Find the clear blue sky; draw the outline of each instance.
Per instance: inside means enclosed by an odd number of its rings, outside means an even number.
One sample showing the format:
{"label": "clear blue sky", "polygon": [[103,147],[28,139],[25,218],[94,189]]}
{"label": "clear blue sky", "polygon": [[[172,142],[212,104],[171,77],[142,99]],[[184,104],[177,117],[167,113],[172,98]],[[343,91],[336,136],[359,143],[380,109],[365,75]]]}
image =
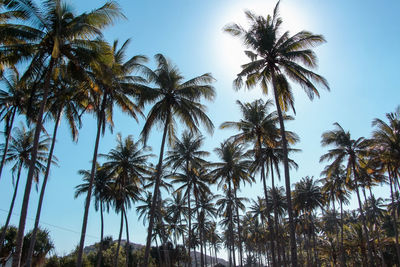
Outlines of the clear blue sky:
{"label": "clear blue sky", "polygon": [[[332,123],[339,122],[345,129],[349,129],[354,137],[370,136],[372,118],[384,118],[385,113],[393,111],[399,103],[399,81],[398,77],[400,57],[398,46],[400,39],[398,34],[400,2],[394,0],[381,2],[372,0],[356,1],[282,0],[280,9],[284,22],[284,27],[293,33],[305,29],[325,36],[328,42],[316,49],[319,59],[319,72],[330,82],[331,92],[321,90],[321,99],[309,101],[301,88],[294,86],[295,94],[296,120],[287,125],[289,129],[299,134],[301,141],[297,147],[303,151],[293,157],[299,165],[299,170],[291,173],[292,183],[307,175],[318,177],[323,167],[318,161],[320,156],[327,151],[320,146],[321,133],[332,128]],[[243,48],[239,41],[222,32],[223,26],[230,22],[245,22],[243,9],[249,9],[263,15],[271,13],[276,1],[204,0],[200,1],[174,0],[165,1],[157,0],[142,1],[120,0],[120,4],[127,18],[106,29],[105,36],[108,41],[132,39],[129,49],[130,55],[143,54],[152,58],[155,53],[163,53],[177,65],[185,77],[190,78],[210,71],[217,80],[215,84],[217,95],[215,102],[208,103],[209,113],[216,127],[215,135],[206,137],[205,149],[210,151],[233,133],[217,129],[221,122],[238,120],[240,116],[235,100],[250,101],[262,97],[258,89],[235,92],[232,88],[232,81],[240,69],[240,63],[244,63]],[[67,254],[78,244],[83,214],[83,198],[73,199],[74,187],[82,182],[77,170],[90,168],[96,128],[94,117],[85,116],[77,145],[72,142],[66,124],[62,122],[55,152],[61,165],[52,169],[41,218],[50,232],[58,254]],[[131,134],[136,139],[144,123],[137,123],[123,114],[116,114],[114,133],[107,133],[101,141],[99,153],[107,153],[115,144],[115,134],[121,131],[123,138]],[[4,223],[12,193],[11,175],[7,170],[0,181],[0,224]],[[132,242],[144,244],[145,228],[132,209],[128,215]],[[100,240],[100,215],[91,208],[86,243],[91,244]],[[105,234],[117,237],[120,217],[111,212],[105,218]],[[94,0],[80,1],[69,1],[79,13],[101,6],[105,1]],[[249,197],[261,196],[261,183],[243,189],[242,195]],[[154,130],[149,144],[153,147],[153,153],[158,154],[161,136]],[[33,189],[28,216],[34,219],[38,195]],[[20,213],[23,190],[21,185],[14,214]],[[375,190],[378,195],[386,198],[390,195],[386,187]],[[19,217],[13,216],[11,223],[16,225]],[[32,221],[28,220],[27,229],[32,228]],[[217,159],[212,155],[211,160]]]}

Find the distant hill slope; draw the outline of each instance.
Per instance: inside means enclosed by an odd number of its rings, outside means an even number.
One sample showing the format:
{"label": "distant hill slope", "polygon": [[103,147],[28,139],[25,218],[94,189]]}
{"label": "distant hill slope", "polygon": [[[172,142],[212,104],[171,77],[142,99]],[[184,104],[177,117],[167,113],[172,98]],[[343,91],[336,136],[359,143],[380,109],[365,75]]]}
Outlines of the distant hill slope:
{"label": "distant hill slope", "polygon": [[[199,266],[200,263],[200,252],[196,251],[196,257],[193,251],[191,251],[192,265],[193,267],[196,266],[195,261],[196,258],[197,260]],[[94,252],[96,249],[95,244],[91,245],[84,248],[84,252],[85,254],[89,254],[90,252]],[[143,245],[130,242],[131,246],[133,249],[134,250],[139,250],[145,246]],[[218,258],[218,262],[226,266],[228,266],[229,263],[225,260],[220,258]],[[207,255],[207,266],[211,266],[211,257]],[[124,247],[126,242],[126,240],[121,240],[121,247]],[[117,242],[117,240],[113,241],[116,242]],[[214,259],[213,262],[215,261]]]}

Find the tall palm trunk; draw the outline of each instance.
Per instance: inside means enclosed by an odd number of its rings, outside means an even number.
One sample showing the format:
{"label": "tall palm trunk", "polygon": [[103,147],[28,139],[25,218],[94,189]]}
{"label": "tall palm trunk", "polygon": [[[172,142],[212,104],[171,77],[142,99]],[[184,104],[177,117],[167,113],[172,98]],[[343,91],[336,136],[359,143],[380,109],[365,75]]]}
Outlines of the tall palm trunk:
{"label": "tall palm trunk", "polygon": [[129,267],[130,265],[130,254],[131,250],[130,243],[129,234],[128,221],[125,209],[124,207],[124,215],[126,231],[126,239],[127,237],[125,249],[126,249],[126,266]]}
{"label": "tall palm trunk", "polygon": [[165,232],[165,226],[162,222],[161,211],[162,207],[161,198],[161,193],[159,190],[158,194],[157,203],[157,209],[158,221],[161,222],[161,232],[160,241],[162,241],[161,247],[162,247],[164,258],[165,264],[166,266],[170,266],[170,260],[168,246],[168,240],[167,236]]}
{"label": "tall palm trunk", "polygon": [[[336,243],[337,251],[336,249],[334,255],[335,267],[336,265],[336,261],[339,255],[338,256],[340,244],[339,234],[339,230],[336,223],[337,222],[336,211],[335,198],[333,198],[332,201],[333,212],[335,217],[335,227]],[[330,196],[331,194],[331,196],[335,194],[331,189]]]}
{"label": "tall palm trunk", "polygon": [[202,219],[200,215],[199,209],[198,190],[197,192],[196,187],[194,184],[194,193],[196,205],[196,209],[198,225],[198,230],[200,241],[200,266],[203,267],[204,267],[204,263],[203,242],[203,238],[201,229],[202,229],[201,225],[202,223]]}
{"label": "tall palm trunk", "polygon": [[369,238],[368,227],[367,229],[366,221],[362,207],[362,205],[359,191],[358,178],[357,171],[356,173],[354,158],[352,160],[352,168],[354,176],[356,191],[359,207],[360,216],[362,221],[363,229],[364,229],[367,246],[368,254],[368,261],[370,266],[374,266],[374,262],[373,259],[371,246]]}
{"label": "tall palm trunk", "polygon": [[44,89],[39,111],[37,118],[35,131],[33,145],[31,155],[31,160],[28,173],[27,178],[21,211],[20,215],[20,219],[19,223],[15,250],[13,258],[12,267],[20,267],[25,227],[29,201],[35,168],[37,158],[37,154],[40,136],[42,130],[43,116],[50,88],[50,82],[51,76],[55,62],[55,58],[51,57],[44,84]]}
{"label": "tall palm trunk", "polygon": [[391,197],[392,211],[391,213],[393,222],[393,226],[395,233],[396,251],[398,262],[399,267],[400,265],[400,252],[399,239],[397,223],[396,210],[394,202],[393,182],[393,178],[391,174],[391,170],[389,166],[388,171],[389,181],[391,193]]}
{"label": "tall palm trunk", "polygon": [[341,267],[345,267],[346,265],[345,253],[344,248],[344,236],[343,219],[343,202],[344,201],[340,200],[340,206],[341,212],[340,210],[341,216],[340,222],[341,220],[341,242],[340,246],[341,254]]}
{"label": "tall palm trunk", "polygon": [[261,176],[263,183],[264,194],[265,198],[266,208],[267,222],[270,234],[271,244],[271,251],[272,265],[273,267],[277,267],[275,249],[275,236],[272,221],[270,214],[270,211],[267,202],[268,197],[268,193],[265,174],[264,164],[262,164]]}
{"label": "tall palm trunk", "polygon": [[[271,181],[273,193],[272,195],[273,201],[274,216],[275,230],[275,239],[278,240],[279,240],[279,234],[278,215],[277,204],[274,177],[274,171],[272,159],[270,160],[271,176]],[[278,266],[282,266],[281,259],[281,252],[283,252],[279,249],[281,248],[279,242],[277,242],[277,249],[278,263],[277,261]]]}
{"label": "tall palm trunk", "polygon": [[199,266],[198,265],[197,256],[196,250],[196,246],[195,244],[193,250],[195,262],[195,267]]}
{"label": "tall palm trunk", "polygon": [[[382,267],[386,267],[387,266],[384,258],[384,254],[383,252],[384,250],[382,246],[380,234],[380,228],[378,224],[377,220],[375,216],[373,216],[373,223],[376,227],[377,235],[377,242],[379,250],[380,257],[381,259]],[[374,196],[373,196],[372,192],[371,187],[369,187],[369,191],[371,200],[372,200]],[[377,206],[373,205],[373,209],[375,214],[377,213],[376,207]]]}
{"label": "tall palm trunk", "polygon": [[151,207],[150,212],[149,224],[148,229],[146,245],[144,259],[144,267],[148,267],[149,261],[151,238],[154,224],[155,212],[157,204],[158,194],[160,185],[162,165],[166,138],[169,123],[171,119],[171,115],[170,113],[167,115],[167,119],[165,123],[164,128],[161,145],[159,158],[155,180],[154,193]]}
{"label": "tall palm trunk", "polygon": [[[313,250],[314,254],[315,266],[319,267],[320,266],[319,259],[319,254],[317,248],[316,234],[315,230],[315,226],[312,220],[311,222],[311,228],[313,243]],[[311,216],[311,214],[309,215]],[[311,219],[313,218],[309,218]]]}
{"label": "tall palm trunk", "polygon": [[[236,202],[236,208],[237,224],[238,238],[239,246],[239,250],[240,266],[243,267],[243,251],[242,242],[241,233],[240,218],[238,205]],[[235,185],[234,188],[235,199],[238,200],[237,195],[237,188]]]}
{"label": "tall palm trunk", "polygon": [[190,181],[188,188],[187,194],[188,212],[188,244],[189,262],[189,266],[191,267],[191,258],[190,254],[192,241],[191,222],[191,183]]}
{"label": "tall palm trunk", "polygon": [[48,179],[52,161],[53,155],[56,139],[57,132],[61,116],[63,108],[63,106],[62,105],[58,111],[53,133],[52,142],[47,161],[47,165],[42,185],[38,204],[34,227],[31,238],[29,247],[27,260],[26,265],[26,267],[31,267],[32,263],[33,252],[36,241],[37,231],[38,231],[41,212],[44,196],[45,191]]}
{"label": "tall palm trunk", "polygon": [[22,164],[19,164],[17,176],[17,180],[16,181],[13,195],[9,210],[5,224],[3,228],[3,230],[0,237],[0,251],[2,250],[6,235],[6,233],[12,214],[15,202],[16,197],[21,174]]}
{"label": "tall palm trunk", "polygon": [[[229,218],[229,227],[231,242],[231,247],[233,262],[234,266],[236,266],[235,249],[234,243],[235,243],[233,226],[233,222],[232,207],[232,203],[230,200]],[[228,186],[229,187],[228,192],[228,193],[230,197],[232,192],[231,189],[231,179],[229,179]]]}
{"label": "tall palm trunk", "polygon": [[114,256],[114,265],[112,266],[117,267],[118,265],[119,251],[121,242],[123,229],[124,215],[124,209],[122,209],[121,212],[121,219],[120,228],[119,237],[118,239],[116,252]]}
{"label": "tall palm trunk", "polygon": [[104,201],[100,200],[100,208],[101,226],[101,236],[100,241],[98,254],[97,258],[96,267],[100,267],[101,266],[102,256],[103,247],[104,231],[104,223],[103,206],[103,202]]}
{"label": "tall palm trunk", "polygon": [[285,179],[286,197],[287,198],[288,214],[290,240],[290,244],[291,258],[292,267],[298,267],[297,258],[297,251],[295,231],[295,227],[293,218],[293,214],[291,194],[291,186],[289,170],[288,151],[288,146],[287,142],[284,122],[278,94],[276,85],[275,76],[276,75],[274,70],[272,70],[272,75],[274,96],[276,108],[278,113],[278,117],[280,126],[281,138],[283,154],[284,158],[283,159]]}
{"label": "tall palm trunk", "polygon": [[97,158],[98,154],[98,148],[101,134],[102,122],[105,115],[105,110],[107,95],[106,91],[103,96],[102,102],[99,114],[97,120],[97,130],[95,144],[92,161],[90,181],[89,181],[87,197],[86,197],[84,214],[81,233],[80,243],[78,251],[77,262],[77,267],[82,267],[83,252],[87,226],[88,217],[92,191],[93,184],[96,171]]}
{"label": "tall palm trunk", "polygon": [[[204,258],[205,266],[207,266],[207,245],[205,241],[203,241],[204,243]],[[205,236],[204,233],[204,227],[203,225],[202,230],[203,236]]]}
{"label": "tall palm trunk", "polygon": [[1,180],[1,176],[7,153],[10,139],[11,135],[11,132],[13,125],[16,112],[16,108],[15,107],[12,113],[11,118],[9,122],[7,122],[6,131],[6,136],[5,145],[1,161],[0,166],[0,178]]}

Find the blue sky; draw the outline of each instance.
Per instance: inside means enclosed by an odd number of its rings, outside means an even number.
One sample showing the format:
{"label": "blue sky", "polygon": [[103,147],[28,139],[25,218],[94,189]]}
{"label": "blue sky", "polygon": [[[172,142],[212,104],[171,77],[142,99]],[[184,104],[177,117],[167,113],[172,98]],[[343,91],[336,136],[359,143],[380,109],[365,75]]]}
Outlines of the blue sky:
{"label": "blue sky", "polygon": [[[371,122],[375,117],[384,118],[385,113],[394,111],[399,102],[398,62],[400,62],[398,27],[400,23],[398,13],[400,2],[394,1],[377,2],[372,0],[356,1],[282,0],[280,9],[284,28],[293,33],[305,29],[325,36],[327,43],[315,49],[319,59],[318,73],[324,76],[330,84],[331,93],[321,89],[321,98],[311,102],[300,88],[293,85],[295,92],[296,120],[288,124],[288,129],[297,132],[302,141],[296,146],[303,151],[293,156],[299,165],[298,171],[291,171],[292,183],[307,175],[318,178],[324,165],[319,164],[319,158],[327,149],[320,146],[321,134],[325,131],[333,128],[332,124],[337,121],[355,137],[363,136],[369,137],[371,133]],[[216,127],[214,136],[206,135],[204,150],[211,151],[234,132],[217,129],[222,122],[240,120],[240,115],[235,100],[250,101],[261,97],[265,100],[271,96],[262,96],[259,89],[235,92],[232,88],[232,82],[245,60],[243,53],[244,48],[239,41],[221,31],[223,26],[231,22],[238,22],[246,26],[243,10],[248,9],[263,15],[270,14],[276,1],[204,0],[200,1],[174,0],[164,1],[158,0],[138,1],[120,0],[120,4],[127,19],[119,21],[105,31],[107,41],[133,39],[128,50],[130,55],[144,54],[150,58],[149,66],[154,66],[153,54],[162,53],[175,63],[187,79],[209,72],[216,78],[215,86],[217,97],[213,103],[207,103],[208,112]],[[41,217],[45,227],[49,229],[58,254],[67,254],[78,244],[83,214],[83,198],[74,199],[74,187],[82,181],[77,173],[78,169],[89,169],[93,151],[96,126],[94,118],[87,114],[84,119],[78,143],[73,143],[66,124],[62,122],[55,152],[59,160],[59,167],[53,167]],[[116,112],[114,134],[107,132],[100,144],[99,153],[107,153],[115,144],[116,133],[121,132],[122,136],[133,135],[136,141],[143,125],[143,120],[138,123],[122,114]],[[12,192],[10,172],[5,171],[0,182],[0,225],[5,219]],[[128,215],[130,226],[130,236],[133,242],[144,244],[145,230],[142,222],[138,221],[135,211],[131,210]],[[99,241],[99,214],[91,208],[89,218],[86,245]],[[120,217],[111,212],[105,218],[105,234],[117,237]],[[94,0],[80,1],[69,1],[78,13],[101,6],[105,1]],[[261,183],[242,189],[242,196],[253,197],[261,194]],[[153,153],[158,155],[161,136],[154,130],[148,144],[153,147]],[[33,188],[28,216],[34,219],[38,194]],[[390,195],[387,187],[375,189],[379,196],[386,198]],[[23,191],[21,186],[14,214],[20,211]],[[13,215],[12,224],[17,224],[18,217]],[[27,229],[31,228],[33,222],[28,220]],[[217,160],[213,154],[209,160]],[[48,131],[53,127],[48,125]]]}

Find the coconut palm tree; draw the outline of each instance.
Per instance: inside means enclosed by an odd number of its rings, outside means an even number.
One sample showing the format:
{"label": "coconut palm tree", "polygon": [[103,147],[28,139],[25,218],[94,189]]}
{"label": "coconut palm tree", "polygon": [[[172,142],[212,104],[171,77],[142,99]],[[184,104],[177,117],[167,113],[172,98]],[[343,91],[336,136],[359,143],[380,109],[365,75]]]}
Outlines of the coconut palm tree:
{"label": "coconut palm tree", "polygon": [[370,243],[369,234],[362,206],[359,190],[359,183],[360,163],[361,159],[367,155],[370,144],[370,141],[362,137],[358,138],[357,140],[351,139],[350,133],[345,131],[338,123],[333,123],[336,129],[323,133],[321,142],[322,146],[334,146],[334,148],[330,149],[327,153],[321,156],[320,162],[334,160],[327,169],[328,172],[332,172],[335,169],[340,167],[340,165],[347,161],[346,172],[347,176],[346,181],[349,186],[356,191],[359,207],[360,216],[363,224],[365,238],[368,250],[368,260],[370,265],[373,266],[372,248]]}
{"label": "coconut palm tree", "polygon": [[[338,168],[330,169],[329,164],[321,174],[321,175],[326,176],[319,181],[323,184],[322,189],[322,193],[325,197],[326,203],[331,203],[333,208],[333,212],[336,213],[336,209],[335,202],[338,201],[340,206],[340,225],[341,231],[340,246],[339,245],[336,247],[340,247],[341,260],[341,265],[342,267],[346,266],[346,262],[344,249],[343,244],[344,246],[343,211],[343,204],[349,204],[350,193],[346,186],[346,174],[343,166],[339,165]],[[339,244],[339,240],[338,233],[336,233],[337,244]]]}
{"label": "coconut palm tree", "polygon": [[[17,35],[21,42],[8,45],[3,45],[0,49],[2,55],[0,65],[16,63],[20,61],[27,61],[31,60],[24,74],[26,78],[39,79],[43,78],[43,90],[38,112],[35,120],[36,125],[31,164],[28,173],[18,230],[17,244],[13,262],[14,267],[20,266],[21,254],[28,204],[37,156],[37,151],[40,134],[42,130],[42,121],[50,88],[50,83],[54,69],[64,60],[68,60],[77,69],[81,70],[83,65],[87,64],[96,56],[95,47],[99,45],[99,41],[94,42],[90,39],[101,35],[101,29],[113,22],[118,17],[122,17],[118,5],[114,2],[108,2],[103,6],[90,12],[79,15],[75,15],[69,5],[59,0],[47,0],[40,7],[34,1],[16,0],[9,0],[8,7],[12,10],[22,9],[29,19],[21,22]],[[80,262],[82,257],[78,257]]]}
{"label": "coconut palm tree", "polygon": [[[280,161],[277,160],[278,157],[274,157],[274,161],[272,157],[264,157],[271,154],[270,152],[278,148],[280,141],[280,131],[277,126],[278,122],[277,112],[269,112],[270,107],[274,104],[269,100],[264,103],[264,101],[260,99],[249,103],[244,103],[237,101],[243,117],[239,122],[228,121],[223,123],[219,128],[233,128],[242,132],[231,137],[237,142],[253,143],[253,148],[252,152],[254,155],[256,164],[254,165],[261,174],[261,180],[263,183],[265,198],[268,198],[267,191],[265,168],[271,175],[273,187],[275,186],[274,180],[273,163],[277,167],[278,163],[283,160],[283,154]],[[267,214],[271,235],[274,242],[275,242],[275,235],[274,226],[272,223],[269,210],[266,214]],[[291,144],[295,143],[298,139],[297,135],[292,132],[286,132],[287,138]],[[272,262],[273,266],[280,265],[280,262],[276,263],[275,250],[275,243],[270,243],[272,246]],[[284,119],[289,120],[294,119],[289,116],[285,116]],[[280,254],[278,250],[278,259]]]}
{"label": "coconut palm tree", "polygon": [[[92,189],[93,191],[92,196],[94,199],[94,206],[96,211],[100,210],[101,233],[100,238],[100,242],[97,261],[96,266],[98,267],[101,265],[103,245],[104,235],[104,217],[103,212],[106,211],[108,212],[110,208],[110,204],[109,200],[111,192],[110,183],[110,176],[106,169],[97,164],[97,169],[94,183]],[[87,191],[89,187],[90,179],[90,170],[81,170],[78,172],[83,178],[84,183],[83,183],[75,187],[75,198],[81,195],[87,194]]]}
{"label": "coconut palm tree", "polygon": [[[224,187],[227,191],[227,194],[233,196],[233,202],[229,202],[227,208],[232,210],[227,214],[230,220],[229,225],[231,236],[230,238],[233,243],[233,215],[232,211],[235,206],[235,198],[237,189],[241,183],[251,182],[254,179],[249,175],[249,170],[251,162],[247,160],[244,154],[244,149],[242,145],[234,143],[230,141],[225,141],[219,145],[221,146],[213,150],[221,160],[221,162],[214,162],[209,165],[214,169],[210,173],[214,180],[214,182],[218,182],[218,188]],[[232,251],[234,255],[234,245],[232,242]],[[238,210],[236,210],[236,215],[238,218]]]}
{"label": "coconut palm tree", "polygon": [[[14,191],[10,206],[8,215],[2,232],[0,238],[0,251],[3,245],[6,232],[12,213],[14,206],[18,188],[21,174],[22,168],[28,169],[30,165],[31,161],[31,153],[33,149],[34,130],[27,130],[23,124],[21,124],[20,128],[14,128],[14,133],[11,137],[10,144],[8,150],[6,154],[5,163],[14,163],[11,169],[13,176],[13,181],[16,174],[16,179],[14,187]],[[39,180],[39,174],[44,172],[45,168],[44,164],[47,159],[48,155],[48,151],[50,140],[50,138],[42,136],[39,142],[38,151],[38,159],[35,165],[35,174],[34,178],[37,183]],[[52,163],[55,163],[54,159]]]}
{"label": "coconut palm tree", "polygon": [[157,69],[153,71],[149,69],[144,70],[144,74],[150,83],[154,84],[154,88],[143,86],[141,92],[141,100],[142,104],[151,103],[155,103],[147,116],[146,121],[141,134],[145,142],[146,142],[152,128],[157,124],[163,125],[163,133],[156,173],[153,197],[153,205],[150,214],[145,254],[145,266],[148,266],[152,230],[154,222],[154,216],[160,183],[161,177],[165,145],[168,136],[169,143],[172,144],[175,138],[176,119],[180,119],[186,127],[187,127],[193,132],[199,132],[199,124],[202,123],[210,133],[212,132],[214,125],[205,113],[206,107],[199,102],[204,98],[212,101],[216,93],[211,85],[214,79],[210,74],[204,74],[184,82],[182,76],[176,66],[173,66],[162,54],[157,54],[155,57],[158,65]]}
{"label": "coconut palm tree", "polygon": [[[92,161],[91,176],[93,181],[96,169],[94,164],[97,160],[98,150],[101,135],[104,134],[107,122],[113,128],[113,115],[114,105],[118,106],[126,113],[137,120],[137,114],[142,114],[140,109],[131,98],[137,96],[137,90],[135,86],[139,80],[141,82],[144,80],[140,77],[131,75],[132,72],[142,67],[142,63],[148,60],[143,56],[134,56],[125,61],[125,54],[130,40],[126,40],[121,47],[118,47],[118,41],[114,41],[111,46],[105,46],[103,52],[106,56],[99,61],[92,64],[88,75],[91,79],[90,84],[93,84],[93,89],[91,102],[93,107],[92,111],[94,112],[97,120],[97,129],[94,149]],[[78,261],[81,261],[83,250],[89,209],[91,189],[86,198],[81,237],[78,255]]]}
{"label": "coconut palm tree", "polygon": [[66,66],[62,66],[58,68],[59,78],[53,78],[52,89],[52,93],[49,97],[48,104],[50,104],[45,119],[50,116],[54,121],[54,127],[49,155],[47,161],[47,165],[40,192],[34,227],[32,232],[26,265],[30,266],[36,239],[36,234],[39,228],[39,224],[42,206],[45,192],[50,171],[51,165],[58,129],[63,112],[70,128],[73,140],[77,142],[78,132],[78,126],[80,129],[81,123],[80,117],[83,107],[83,103],[86,99],[86,92],[81,87],[79,81],[74,80],[72,74],[68,71]]}
{"label": "coconut palm tree", "polygon": [[234,221],[234,214],[233,216],[235,201],[231,186],[228,186],[232,183],[228,183],[228,184],[224,190],[224,195],[215,202],[218,208],[217,212],[222,218],[219,224],[225,229],[223,233],[223,238],[225,246],[228,250],[229,266],[236,266],[235,245]]}
{"label": "coconut palm tree", "polygon": [[[377,118],[373,119],[372,126],[375,127],[373,132],[372,147],[376,160],[380,162],[384,171],[386,171],[388,176],[391,190],[391,197],[392,205],[394,205],[394,192],[393,188],[396,188],[396,182],[398,186],[398,176],[400,168],[400,106],[394,112],[386,114],[387,122]],[[395,212],[392,212],[395,233],[396,251],[400,265],[400,251],[398,230],[396,224],[397,220]]]}
{"label": "coconut palm tree", "polygon": [[[132,203],[138,201],[144,179],[144,175],[150,173],[147,161],[151,154],[144,154],[145,150],[139,148],[139,142],[134,142],[132,135],[122,140],[121,134],[117,134],[117,146],[107,154],[101,154],[106,160],[103,167],[112,179],[110,186],[111,189],[110,200],[116,211],[121,213],[121,228],[118,242],[116,255],[118,255],[122,232],[123,220],[125,219],[126,232],[127,236],[126,251],[126,255],[129,255],[130,249],[128,223],[126,213]],[[115,264],[117,264],[118,256],[115,259]]]}
{"label": "coconut palm tree", "polygon": [[[299,32],[292,36],[287,31],[281,34],[281,28],[282,20],[279,16],[279,0],[274,9],[273,14],[266,17],[258,16],[247,10],[246,15],[250,23],[249,29],[245,29],[237,24],[230,24],[225,27],[225,31],[237,37],[242,38],[244,43],[250,50],[245,52],[252,61],[242,66],[242,70],[234,82],[234,86],[239,89],[244,85],[248,88],[253,87],[259,83],[264,93],[268,94],[271,85],[277,110],[280,127],[282,147],[284,154],[284,165],[286,192],[288,200],[288,209],[291,243],[291,259],[293,267],[297,267],[297,259],[295,233],[295,228],[293,222],[290,186],[289,165],[288,160],[287,141],[285,133],[284,116],[281,112],[288,110],[289,106],[294,107],[294,99],[290,86],[289,79],[301,85],[305,90],[310,99],[320,95],[314,83],[322,84],[325,88],[329,89],[327,81],[321,76],[309,69],[316,67],[317,57],[311,48],[326,41],[322,35],[316,35],[306,31]],[[242,81],[245,77],[245,83]]]}
{"label": "coconut palm tree", "polygon": [[[196,175],[204,166],[208,164],[204,157],[209,155],[209,152],[200,150],[204,140],[204,137],[200,135],[197,136],[190,132],[186,131],[182,133],[181,139],[177,139],[172,149],[169,151],[165,160],[167,166],[171,166],[174,173],[170,176],[173,180],[172,184],[183,184],[175,192],[179,192],[186,188],[185,195],[187,200],[188,220],[188,243],[191,243],[191,217],[192,212],[191,207],[191,200],[192,194],[196,185],[202,189],[207,190],[207,184],[203,181],[196,178],[201,176]],[[177,170],[181,170],[183,173],[177,173]]]}
{"label": "coconut palm tree", "polygon": [[5,84],[6,90],[0,90],[0,120],[5,121],[5,143],[0,165],[0,179],[7,154],[9,142],[11,138],[11,133],[14,123],[15,116],[23,113],[26,108],[26,104],[28,97],[30,93],[27,89],[27,82],[21,80],[18,71],[14,70],[8,78],[4,77],[1,81]]}
{"label": "coconut palm tree", "polygon": [[182,222],[182,216],[185,217],[188,211],[187,206],[186,199],[180,190],[172,194],[172,198],[167,198],[166,201],[166,216],[167,214],[170,229],[173,231],[175,248],[178,244],[178,240],[179,234],[182,238],[182,243],[185,244],[185,239],[184,234],[185,230],[185,226]]}
{"label": "coconut palm tree", "polygon": [[[306,176],[299,181],[295,184],[295,188],[293,192],[293,206],[295,210],[301,212],[306,216],[306,220],[309,224],[307,228],[308,232],[308,249],[311,253],[311,236],[315,237],[315,225],[313,222],[313,213],[316,208],[323,208],[324,203],[324,199],[321,191],[321,187],[318,185],[318,181],[316,181],[311,177]],[[312,263],[308,256],[308,266],[313,266],[315,263],[318,267],[318,262]],[[315,248],[316,248],[315,239],[314,237],[314,254],[316,253]],[[314,261],[318,261],[318,257],[314,257]],[[307,254],[310,255],[310,253]]]}

